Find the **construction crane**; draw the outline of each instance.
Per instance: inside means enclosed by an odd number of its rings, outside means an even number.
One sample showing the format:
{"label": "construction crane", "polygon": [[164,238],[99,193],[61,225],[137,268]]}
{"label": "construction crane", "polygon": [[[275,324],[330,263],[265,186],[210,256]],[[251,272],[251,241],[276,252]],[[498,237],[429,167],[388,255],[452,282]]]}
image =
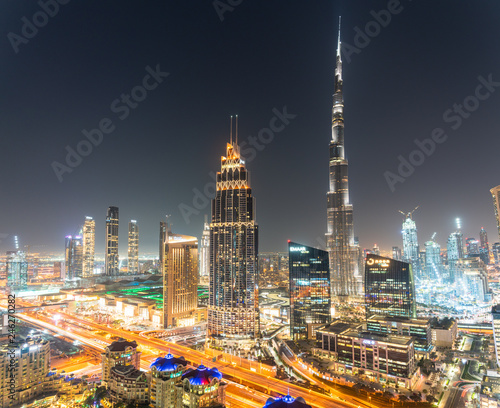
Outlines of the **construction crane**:
{"label": "construction crane", "polygon": [[409,218],[412,219],[412,216],[413,212],[414,212],[420,207],[419,206],[415,207],[412,211],[408,212],[406,212],[399,210],[400,213],[404,215],[405,219]]}

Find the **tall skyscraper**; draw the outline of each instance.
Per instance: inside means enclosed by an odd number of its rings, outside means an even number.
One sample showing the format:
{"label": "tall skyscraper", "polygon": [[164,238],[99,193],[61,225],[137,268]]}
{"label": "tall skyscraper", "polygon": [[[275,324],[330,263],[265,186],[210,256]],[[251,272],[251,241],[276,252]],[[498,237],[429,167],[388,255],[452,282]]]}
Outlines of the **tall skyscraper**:
{"label": "tall skyscraper", "polygon": [[466,239],[466,247],[467,257],[479,257],[480,253],[480,245],[479,241],[474,238],[471,237]]}
{"label": "tall skyscraper", "polygon": [[398,261],[368,253],[365,266],[365,299],[367,316],[378,315],[396,317],[416,318],[416,308],[415,289],[412,269],[409,263]]}
{"label": "tall skyscraper", "polygon": [[412,264],[412,271],[415,276],[418,276],[420,272],[419,249],[417,234],[417,229],[415,221],[411,218],[413,213],[418,207],[417,207],[412,211],[407,213],[400,211],[405,217],[403,223],[402,227],[403,247],[403,252],[402,261]]}
{"label": "tall skyscraper", "polygon": [[109,276],[114,276],[119,274],[119,266],[118,243],[119,214],[119,207],[110,206],[107,211],[106,224],[106,237],[105,260],[105,274]]}
{"label": "tall skyscraper", "polygon": [[163,263],[161,266],[163,277],[163,304],[164,328],[193,325],[195,321],[194,313],[197,307],[198,258],[198,241],[196,237],[174,234],[170,232],[167,225],[167,232],[166,239],[163,246]]}
{"label": "tall skyscraper", "polygon": [[160,221],[159,242],[159,258],[160,272],[161,270],[161,265],[163,265],[163,259],[164,245],[166,241],[167,237],[167,230],[168,232],[167,226],[167,222],[165,221]]}
{"label": "tall skyscraper", "polygon": [[293,340],[311,338],[315,327],[327,324],[331,319],[331,295],[328,252],[318,249],[288,241],[289,257],[290,312],[290,335]]}
{"label": "tall skyscraper", "polygon": [[332,137],[329,150],[329,190],[327,194],[327,231],[326,235],[327,249],[329,253],[332,295],[338,296],[361,295],[362,278],[359,274],[358,263],[358,249],[355,244],[353,225],[353,207],[349,200],[348,177],[348,162],[345,156],[344,147],[344,116],[343,111],[344,107],[340,31],[340,23],[337,49],[332,116]]}
{"label": "tall skyscraper", "polygon": [[258,276],[258,227],[255,220],[255,203],[249,183],[249,175],[241,158],[237,142],[233,146],[232,140],[227,145],[227,154],[221,158],[221,171],[217,173],[216,195],[212,202],[212,217],[210,227],[210,276],[208,318],[208,336],[212,339],[212,343],[222,343],[234,340],[252,339],[259,336]]}
{"label": "tall skyscraper", "polygon": [[18,251],[8,251],[7,254],[6,267],[7,283],[7,287],[10,293],[17,293],[24,290],[27,290],[28,286],[28,264],[25,252],[16,250]]}
{"label": "tall skyscraper", "polygon": [[210,265],[210,226],[208,222],[206,215],[205,220],[204,227],[202,235],[200,248],[199,277],[200,284],[205,285],[209,285]]}
{"label": "tall skyscraper", "polygon": [[492,251],[494,262],[498,264],[499,262],[500,264],[500,243],[498,242],[497,242],[492,245]]}
{"label": "tall skyscraper", "polygon": [[76,278],[82,278],[83,262],[83,241],[82,236],[78,235],[74,236],[68,235],[70,236],[66,236],[65,249],[65,257],[66,279],[72,280]]}
{"label": "tall skyscraper", "polygon": [[429,241],[425,242],[425,274],[427,279],[431,279],[433,280],[440,281],[442,277],[442,265],[440,253],[441,249],[439,244],[432,239]]}
{"label": "tall skyscraper", "polygon": [[87,216],[84,223],[83,230],[83,258],[82,277],[89,277],[93,275],[94,266],[95,250],[95,222],[92,217]]}
{"label": "tall skyscraper", "polygon": [[496,358],[497,366],[500,367],[500,305],[494,305],[491,312],[492,316],[492,322],[494,339],[495,353]]}
{"label": "tall skyscraper", "polygon": [[402,260],[402,255],[401,248],[397,247],[398,246],[393,246],[392,249],[392,258],[396,260]]}
{"label": "tall skyscraper", "polygon": [[483,261],[486,265],[490,263],[490,252],[488,238],[486,230],[482,227],[479,234],[480,238],[480,256]]}
{"label": "tall skyscraper", "polygon": [[500,185],[491,189],[490,191],[492,195],[494,207],[495,215],[497,223],[499,239],[500,237]]}
{"label": "tall skyscraper", "polygon": [[128,237],[128,274],[138,274],[139,270],[139,263],[138,259],[139,253],[139,227],[136,220],[132,220],[129,222]]}

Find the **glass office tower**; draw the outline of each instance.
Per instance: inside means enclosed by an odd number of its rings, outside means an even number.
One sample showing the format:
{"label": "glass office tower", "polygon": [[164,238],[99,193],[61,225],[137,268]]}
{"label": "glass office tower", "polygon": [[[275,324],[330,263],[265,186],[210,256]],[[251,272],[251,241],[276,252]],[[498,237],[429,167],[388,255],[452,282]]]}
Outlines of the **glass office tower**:
{"label": "glass office tower", "polygon": [[293,339],[308,338],[312,337],[313,333],[315,327],[328,323],[331,319],[331,307],[329,263],[329,259],[328,252],[289,241],[289,264],[290,298],[290,334]]}
{"label": "glass office tower", "polygon": [[134,275],[139,273],[139,228],[136,220],[132,220],[129,222],[128,239],[128,273]]}
{"label": "glass office tower", "polygon": [[119,218],[119,211],[118,207],[110,206],[107,211],[106,224],[106,237],[105,260],[105,274],[109,276],[114,276],[119,274],[118,238]]}
{"label": "glass office tower", "polygon": [[365,298],[367,313],[368,317],[375,314],[385,316],[396,316],[410,318],[416,318],[416,306],[414,282],[412,270],[410,264],[376,255],[372,254],[368,254],[366,259],[365,274]]}

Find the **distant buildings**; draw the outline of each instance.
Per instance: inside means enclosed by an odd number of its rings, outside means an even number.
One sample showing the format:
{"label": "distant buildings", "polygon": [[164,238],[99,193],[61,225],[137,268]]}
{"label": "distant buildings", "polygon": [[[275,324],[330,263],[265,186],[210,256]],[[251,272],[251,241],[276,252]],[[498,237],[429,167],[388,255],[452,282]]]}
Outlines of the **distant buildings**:
{"label": "distant buildings", "polygon": [[119,266],[118,243],[119,214],[119,208],[111,206],[107,209],[106,223],[105,268],[105,274],[108,276],[115,276],[119,274]]}
{"label": "distant buildings", "polygon": [[205,215],[205,219],[204,226],[200,246],[199,272],[199,283],[207,286],[209,285],[210,267],[210,226],[207,220],[207,218]]}
{"label": "distant buildings", "polygon": [[463,235],[460,229],[450,234],[447,241],[447,255],[448,263],[449,279],[451,283],[455,282],[457,278],[457,269],[456,265],[458,260],[464,257],[464,250]]}
{"label": "distant buildings", "polygon": [[348,162],[345,156],[344,135],[344,107],[341,50],[340,27],[337,48],[332,115],[332,136],[329,148],[329,190],[327,194],[327,231],[326,235],[327,249],[329,253],[332,294],[334,296],[342,296],[361,295],[362,279],[359,273],[359,265],[358,260],[359,248],[355,245],[353,221],[353,207],[349,200],[348,175]]}
{"label": "distant buildings", "polygon": [[258,257],[259,273],[259,289],[274,287],[289,288],[289,259],[288,252],[270,252],[264,253],[260,252]]}
{"label": "distant buildings", "polygon": [[139,273],[139,227],[136,220],[132,220],[129,222],[128,237],[128,273],[135,275]]}
{"label": "distant buildings", "polygon": [[16,250],[18,251],[7,251],[6,267],[7,287],[10,293],[17,293],[24,290],[27,290],[28,286],[28,264],[25,252]]}
{"label": "distant buildings", "polygon": [[94,271],[95,245],[95,220],[91,217],[87,216],[84,223],[82,231],[83,241],[83,256],[82,277],[86,278],[92,276]]}
{"label": "distant buildings", "polygon": [[258,338],[260,332],[258,296],[258,229],[255,219],[255,202],[249,183],[249,175],[241,158],[238,146],[231,141],[227,146],[227,155],[221,158],[221,171],[217,173],[216,195],[212,202],[212,217],[210,225],[210,280],[207,333],[212,343],[227,344],[228,341]]}
{"label": "distant buildings", "polygon": [[411,266],[407,263],[368,253],[365,266],[365,300],[367,316],[376,315],[415,318],[416,313],[415,286]]}
{"label": "distant buildings", "polygon": [[467,296],[470,300],[480,302],[488,302],[491,298],[491,294],[489,289],[487,271],[486,265],[484,263],[479,257],[473,257],[469,258],[461,259],[457,261],[457,272],[462,281],[461,290],[463,296]]}
{"label": "distant buildings", "polygon": [[441,250],[440,245],[432,239],[432,240],[425,242],[425,274],[426,278],[437,281],[441,281],[442,275],[442,263],[440,254]]}
{"label": "distant buildings", "polygon": [[65,257],[66,279],[71,280],[82,277],[83,261],[83,240],[81,235],[74,236],[68,235],[65,242]]}
{"label": "distant buildings", "polygon": [[102,381],[104,385],[107,385],[111,377],[111,371],[114,366],[131,366],[139,371],[140,367],[140,357],[141,353],[137,348],[137,343],[134,341],[131,342],[123,339],[115,341],[105,348],[104,352],[101,354],[102,360]]}
{"label": "distant buildings", "polygon": [[466,247],[467,257],[479,257],[480,255],[480,245],[479,241],[474,238],[467,238],[466,241]]}
{"label": "distant buildings", "polygon": [[412,211],[407,213],[403,213],[405,217],[402,227],[403,247],[403,253],[402,260],[407,263],[411,264],[414,276],[419,276],[420,272],[419,253],[419,248],[417,234],[417,229],[415,221],[412,218],[412,214],[416,209]]}
{"label": "distant buildings", "polygon": [[163,246],[163,253],[162,257],[163,262],[160,266],[163,276],[163,320],[164,328],[193,325],[195,322],[195,312],[197,308],[198,259],[198,242],[196,237],[173,234],[167,228],[166,239]]}
{"label": "distant buildings", "polygon": [[490,191],[492,195],[494,207],[495,215],[497,223],[499,239],[500,237],[500,185],[491,189]]}
{"label": "distant buildings", "polygon": [[292,242],[288,242],[289,256],[290,307],[290,336],[294,339],[312,338],[312,333],[314,328],[328,323],[331,319],[331,295],[328,252],[319,249]]}
{"label": "distant buildings", "polygon": [[401,248],[397,247],[398,246],[393,246],[392,249],[392,258],[396,260],[401,261],[402,259],[402,255]]}
{"label": "distant buildings", "polygon": [[[29,338],[23,343],[16,343],[14,348],[6,344],[0,346],[0,366],[2,369],[2,375],[0,375],[0,398],[0,407],[9,407],[14,405],[9,397],[12,395],[16,404],[21,404],[30,400],[44,392],[43,384],[50,369],[50,345],[48,341],[40,338]],[[12,393],[10,393],[12,381],[13,381]],[[15,361],[14,365],[10,361]]]}

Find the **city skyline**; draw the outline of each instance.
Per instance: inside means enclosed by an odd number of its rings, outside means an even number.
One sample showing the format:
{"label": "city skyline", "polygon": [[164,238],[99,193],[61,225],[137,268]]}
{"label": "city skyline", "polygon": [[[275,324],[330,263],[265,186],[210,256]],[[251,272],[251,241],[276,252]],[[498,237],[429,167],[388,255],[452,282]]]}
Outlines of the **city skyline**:
{"label": "city skyline", "polygon": [[[96,220],[96,255],[104,252],[104,210],[111,204],[120,207],[124,219],[137,219],[141,226],[141,252],[154,252],[157,245],[157,222],[169,213],[175,229],[200,238],[208,204],[186,222],[179,209],[180,204],[192,205],[195,188],[202,192],[210,181],[218,144],[227,140],[227,118],[231,112],[239,112],[242,141],[257,134],[274,116],[273,109],[297,116],[248,162],[255,186],[261,190],[258,221],[263,227],[260,247],[266,251],[285,251],[287,238],[318,247],[317,238],[325,238],[324,192],[327,187],[329,109],[333,85],[332,71],[338,15],[342,14],[344,43],[355,47],[356,26],[362,31],[367,23],[374,20],[373,13],[386,9],[386,2],[360,4],[360,8],[325,3],[310,5],[305,12],[291,5],[278,22],[272,18],[276,5],[266,5],[267,13],[261,14],[258,7],[243,4],[220,19],[210,3],[198,10],[206,22],[200,27],[145,28],[129,51],[111,38],[120,51],[104,72],[87,64],[77,68],[60,54],[72,40],[78,45],[75,49],[95,48],[96,53],[107,50],[90,40],[77,37],[70,27],[85,15],[78,5],[68,5],[16,54],[8,40],[0,48],[6,56],[6,72],[13,74],[10,84],[6,84],[4,108],[6,117],[1,129],[8,135],[16,122],[20,127],[15,133],[29,135],[36,157],[29,150],[15,166],[3,169],[11,178],[5,194],[18,197],[17,203],[5,203],[4,211],[12,215],[2,224],[2,251],[12,249],[9,240],[16,234],[25,245],[45,245],[48,250],[63,252],[65,234],[75,234],[80,219],[88,214]],[[405,7],[357,54],[344,50],[345,77],[346,120],[350,125],[346,149],[350,160],[351,201],[356,209],[356,231],[361,247],[370,248],[376,242],[382,249],[401,244],[398,211],[421,205],[416,219],[421,237],[429,237],[437,228],[439,244],[443,247],[457,217],[464,219],[463,235],[478,238],[478,230],[484,226],[492,243],[498,240],[489,189],[499,184],[494,172],[494,123],[488,119],[500,103],[495,91],[455,130],[450,130],[448,139],[391,193],[383,174],[387,171],[396,172],[399,154],[407,158],[415,147],[413,139],[427,139],[434,127],[450,128],[441,118],[446,110],[475,92],[479,77],[496,79],[497,56],[481,38],[496,33],[492,16],[499,5],[488,1],[481,10],[471,7],[453,8],[456,18],[447,24],[449,33],[436,36],[442,25],[427,14],[424,5],[400,3]],[[141,82],[148,67],[153,71],[157,68],[169,73],[123,123],[73,169],[60,184],[51,166],[52,161],[64,162],[66,145],[76,147],[84,129],[91,131],[102,118],[109,116],[109,103]],[[197,80],[187,88],[178,109],[172,98],[199,70],[180,62],[188,50],[195,51],[200,67],[206,67],[208,57],[200,46],[217,54],[215,67],[207,71],[212,83],[227,97],[203,110],[191,99],[202,84]],[[83,77],[81,69],[89,70],[88,78],[77,81],[61,95],[81,94],[85,104],[76,101],[60,110],[62,99],[46,104],[61,122],[57,128],[35,111],[49,93],[66,85],[65,76],[53,77],[51,58],[71,77]],[[168,147],[167,156],[173,169],[182,165],[178,152],[188,149],[189,140],[197,140],[196,164],[187,169],[181,184],[167,173],[163,188],[154,188],[153,172],[164,172],[166,167],[153,149],[148,146]],[[472,179],[473,172],[461,173],[461,146],[470,134],[479,128],[481,137],[493,146],[474,156],[469,166],[481,169],[482,177]],[[9,31],[20,32],[21,17],[35,14],[37,7],[12,4],[2,6]],[[138,195],[149,199],[131,199],[124,183],[104,187],[99,174],[119,171],[139,186]],[[277,199],[295,185],[304,185],[309,178],[318,181],[304,187],[303,198],[276,215]],[[36,102],[24,102],[25,112],[34,114],[30,125],[13,113],[16,100],[28,89],[41,89]],[[270,45],[262,34],[250,40],[238,26],[244,18],[275,31]],[[123,21],[110,22],[114,7],[102,5],[102,17],[95,16],[94,30],[99,33],[110,24],[122,25],[129,21],[129,10],[124,6]],[[13,75],[25,58],[39,58],[38,83],[26,77],[26,68]],[[295,24],[293,32],[287,23],[299,19],[319,25],[320,33],[305,32]],[[229,48],[238,54],[237,74],[222,68]],[[149,160],[127,167],[121,158],[131,158],[128,144]],[[26,145],[11,137],[4,152],[17,158]],[[384,160],[376,160],[366,147],[374,134],[380,142],[375,151]],[[252,76],[244,66],[250,66],[264,82],[248,90]],[[184,7],[161,8],[173,19],[183,16]],[[269,178],[276,159],[297,161],[297,165],[278,167]],[[444,16],[452,2],[434,5],[434,15]],[[162,48],[161,41],[175,34],[186,39]],[[43,209],[36,210],[37,200],[27,200],[25,190],[43,198]],[[459,185],[466,185],[470,193],[464,198],[452,174],[462,174]],[[124,64],[130,52],[140,56],[132,67]],[[196,111],[204,132],[188,120]],[[421,56],[416,64],[409,64],[406,57],[414,52]],[[429,92],[450,89],[450,94],[429,98]],[[146,134],[148,143],[143,148],[136,134]],[[259,58],[272,63],[260,67],[250,50]],[[224,37],[225,27],[231,27],[235,38]],[[67,40],[55,38],[63,30],[69,30]],[[371,203],[372,194],[380,195],[380,205]],[[302,84],[307,76],[315,78],[310,87]],[[126,242],[126,228],[121,229],[119,242]],[[85,60],[84,55],[67,50],[77,60]],[[295,214],[296,220],[293,229],[286,220]],[[474,29],[462,27],[466,17]],[[149,13],[153,6],[145,6],[139,13]],[[425,20],[425,30],[416,24],[419,19]],[[203,104],[210,105],[210,97],[202,96]],[[269,79],[284,74],[282,82]],[[308,108],[299,99],[313,101]],[[120,259],[126,255],[126,247],[120,249]],[[214,93],[206,84],[204,95]],[[402,113],[397,118],[384,112]],[[210,34],[198,41],[204,30]],[[295,57],[309,61],[304,66]],[[282,185],[277,189],[273,188],[278,179]],[[180,108],[187,113],[176,116]],[[232,86],[239,91],[227,93]],[[379,97],[384,103],[373,103]]]}

